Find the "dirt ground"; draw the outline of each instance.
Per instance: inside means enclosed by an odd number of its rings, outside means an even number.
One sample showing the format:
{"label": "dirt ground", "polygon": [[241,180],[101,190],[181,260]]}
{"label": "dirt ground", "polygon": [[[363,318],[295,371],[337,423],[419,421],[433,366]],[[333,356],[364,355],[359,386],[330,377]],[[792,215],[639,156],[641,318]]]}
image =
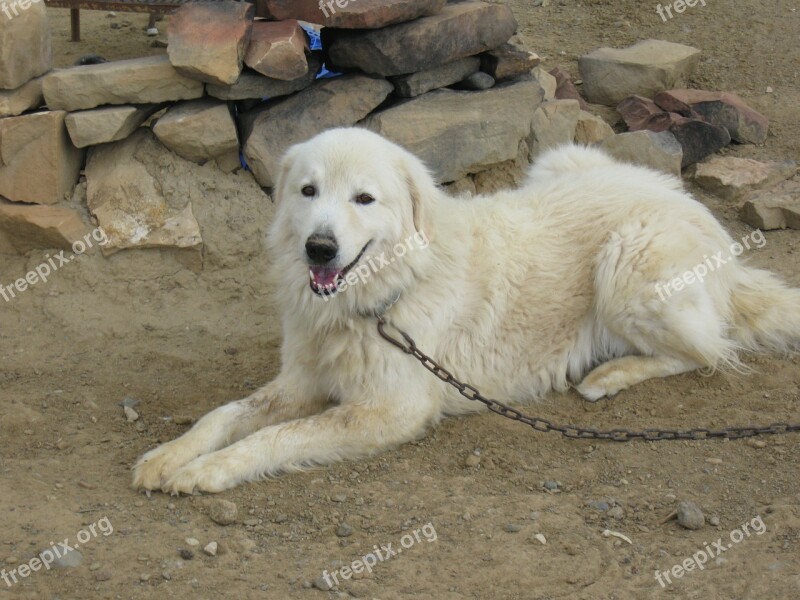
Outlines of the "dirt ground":
{"label": "dirt ground", "polygon": [[[58,541],[80,542],[83,559],[79,567],[37,571],[9,586],[0,579],[0,598],[259,598],[626,599],[677,598],[780,600],[800,597],[800,435],[775,436],[760,443],[729,441],[614,444],[559,439],[489,415],[446,420],[424,439],[368,460],[243,486],[218,496],[238,505],[238,523],[222,527],[209,518],[211,498],[136,494],[130,487],[130,467],[140,453],[184,432],[188,421],[222,403],[242,397],[274,376],[279,368],[279,330],[264,282],[265,259],[261,239],[272,210],[270,201],[247,174],[223,175],[212,167],[186,166],[176,177],[180,191],[190,195],[206,244],[205,269],[195,274],[166,251],[122,252],[108,259],[91,251],[11,302],[0,301],[0,557],[0,577]],[[651,1],[555,0],[542,8],[527,0],[511,0],[524,39],[550,66],[563,65],[577,75],[577,56],[602,45],[622,46],[651,37],[694,45],[705,52],[693,86],[734,91],[771,118],[772,135],[764,147],[733,147],[729,153],[761,159],[800,159],[799,10],[792,0],[709,0],[663,23]],[[800,357],[748,356],[749,375],[686,375],[642,384],[600,405],[587,405],[574,394],[553,395],[528,411],[551,419],[603,427],[708,426],[800,420]],[[92,51],[114,59],[161,52],[143,32],[148,16],[84,11],[82,44],[69,43],[68,10],[52,10],[57,61],[61,67]],[[768,232],[766,245],[748,257],[800,287],[800,237],[796,231]],[[330,573],[389,543],[403,552],[326,592],[312,586],[326,568]],[[662,587],[654,576],[713,546],[718,539],[728,550]],[[22,256],[0,255],[0,284],[8,284],[44,260],[45,251]],[[710,522],[693,532],[665,519],[683,499],[697,502]],[[729,203],[698,193],[739,239],[749,232]],[[138,400],[139,421],[127,423],[120,402],[127,397]],[[201,548],[217,541],[218,555],[208,557]],[[606,528],[630,538],[603,537]],[[85,184],[76,190],[75,203],[85,196]]]}

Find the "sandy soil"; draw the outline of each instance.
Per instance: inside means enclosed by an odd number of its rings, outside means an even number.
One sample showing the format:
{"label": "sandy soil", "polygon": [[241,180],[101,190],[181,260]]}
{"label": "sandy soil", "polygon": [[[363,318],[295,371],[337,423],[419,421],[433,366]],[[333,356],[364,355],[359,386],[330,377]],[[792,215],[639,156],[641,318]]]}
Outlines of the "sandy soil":
{"label": "sandy soil", "polygon": [[[207,246],[203,272],[185,270],[170,252],[141,251],[104,258],[93,251],[63,267],[47,282],[0,306],[0,568],[10,571],[54,542],[82,540],[83,563],[75,568],[35,572],[10,587],[0,580],[0,598],[229,598],[649,599],[654,598],[786,599],[800,597],[800,436],[766,438],[763,445],[739,441],[623,445],[569,440],[542,434],[489,415],[447,420],[422,440],[372,459],[241,487],[220,496],[238,504],[239,522],[223,527],[209,519],[210,497],[141,496],[130,489],[130,466],[140,453],[187,430],[187,421],[222,403],[243,397],[278,371],[278,329],[265,287],[262,233],[272,213],[269,199],[246,174],[228,175],[176,161],[172,165],[182,193],[190,194]],[[663,24],[651,2],[584,0],[580,5],[561,0],[536,8],[527,0],[511,0],[524,38],[552,66],[560,64],[577,73],[576,57],[600,45],[622,46],[650,36],[691,44],[705,51],[694,85],[738,92],[772,119],[772,134],[765,147],[736,147],[730,153],[764,159],[798,159],[800,90],[798,86],[800,14],[791,0],[710,0]],[[691,426],[800,420],[800,357],[749,357],[750,375],[687,375],[643,384],[604,404],[590,407],[573,394],[555,395],[530,410],[551,419],[607,427]],[[143,33],[147,15],[83,13],[84,43],[69,43],[67,10],[52,10],[56,52],[62,66],[91,51],[115,59],[160,52]],[[800,286],[798,232],[773,232],[762,250],[749,253],[753,263],[775,270]],[[310,587],[323,573],[350,564],[379,545],[399,547],[408,546],[398,555],[326,592]],[[732,548],[662,588],[653,573],[670,569],[720,538]],[[695,501],[714,522],[695,532],[664,521],[682,498]],[[0,283],[8,284],[45,259],[44,251],[21,257],[0,255]],[[749,232],[735,217],[736,206],[699,194],[738,238]],[[126,397],[138,399],[139,422],[127,423],[119,403]],[[732,544],[729,533],[760,517],[765,525]],[[185,538],[220,544],[216,558],[188,545]],[[413,540],[413,532],[431,522],[437,541]],[[632,543],[601,535],[606,528],[626,535]],[[348,537],[336,535],[343,521],[353,529]],[[102,534],[98,521],[114,526],[109,536]],[[131,22],[130,26],[111,30],[111,22]],[[478,466],[467,466],[466,458],[478,454]]]}

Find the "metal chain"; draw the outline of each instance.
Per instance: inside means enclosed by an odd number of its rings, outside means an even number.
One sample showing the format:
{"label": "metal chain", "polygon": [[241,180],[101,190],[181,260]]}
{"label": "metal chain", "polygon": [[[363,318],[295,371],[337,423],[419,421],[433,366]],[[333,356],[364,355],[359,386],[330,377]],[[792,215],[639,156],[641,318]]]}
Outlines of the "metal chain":
{"label": "metal chain", "polygon": [[638,430],[621,429],[601,430],[568,424],[561,425],[542,418],[527,415],[514,408],[483,396],[478,389],[471,385],[461,382],[449,371],[419,349],[413,339],[401,329],[393,326],[402,336],[403,341],[391,336],[385,329],[387,322],[379,315],[377,328],[380,335],[386,340],[404,352],[414,357],[429,371],[441,380],[455,388],[464,398],[482,403],[492,412],[512,420],[526,424],[540,432],[557,432],[568,438],[577,439],[594,439],[624,442],[639,439],[650,441],[677,440],[700,440],[716,438],[738,439],[764,435],[781,434],[792,432],[800,432],[800,424],[774,423],[767,426],[733,426],[720,429],[696,428],[686,430],[653,428]]}

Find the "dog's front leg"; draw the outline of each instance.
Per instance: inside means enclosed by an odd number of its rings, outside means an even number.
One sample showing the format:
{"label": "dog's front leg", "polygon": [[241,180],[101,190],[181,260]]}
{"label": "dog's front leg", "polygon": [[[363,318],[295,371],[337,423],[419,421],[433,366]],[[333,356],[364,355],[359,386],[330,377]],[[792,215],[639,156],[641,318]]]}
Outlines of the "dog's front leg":
{"label": "dog's front leg", "polygon": [[306,416],[322,410],[327,399],[297,379],[283,373],[277,379],[245,399],[229,403],[214,410],[203,417],[185,434],[144,454],[134,467],[133,484],[135,488],[148,490],[161,489],[164,484],[178,469],[202,455],[213,452],[266,426],[288,420]]}
{"label": "dog's front leg", "polygon": [[362,402],[337,406],[317,415],[274,426],[267,427],[222,450],[199,457],[173,474],[163,488],[165,492],[190,494],[194,491],[219,492],[244,482],[283,472],[297,471],[307,467],[363,457],[416,438],[422,434],[435,415],[431,401],[420,402],[418,397],[413,403],[399,398],[386,398],[378,402]]}

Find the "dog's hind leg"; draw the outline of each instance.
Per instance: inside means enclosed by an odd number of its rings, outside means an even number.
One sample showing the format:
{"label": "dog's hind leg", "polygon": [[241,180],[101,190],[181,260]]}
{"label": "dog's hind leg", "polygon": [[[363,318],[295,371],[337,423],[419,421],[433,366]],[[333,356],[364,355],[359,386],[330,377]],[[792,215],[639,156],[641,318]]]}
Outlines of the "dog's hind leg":
{"label": "dog's hind leg", "polygon": [[604,397],[612,397],[620,391],[648,379],[666,377],[694,370],[702,366],[696,363],[679,358],[656,356],[626,356],[621,358],[614,359],[595,368],[583,379],[576,389],[586,400],[595,401]]}
{"label": "dog's hind leg", "polygon": [[164,483],[176,470],[200,456],[224,447],[266,426],[292,419],[308,416],[323,409],[327,399],[302,388],[300,384],[287,381],[285,377],[280,377],[247,398],[223,405],[204,416],[185,434],[144,454],[134,467],[133,484],[135,488],[151,490],[161,488]]}

